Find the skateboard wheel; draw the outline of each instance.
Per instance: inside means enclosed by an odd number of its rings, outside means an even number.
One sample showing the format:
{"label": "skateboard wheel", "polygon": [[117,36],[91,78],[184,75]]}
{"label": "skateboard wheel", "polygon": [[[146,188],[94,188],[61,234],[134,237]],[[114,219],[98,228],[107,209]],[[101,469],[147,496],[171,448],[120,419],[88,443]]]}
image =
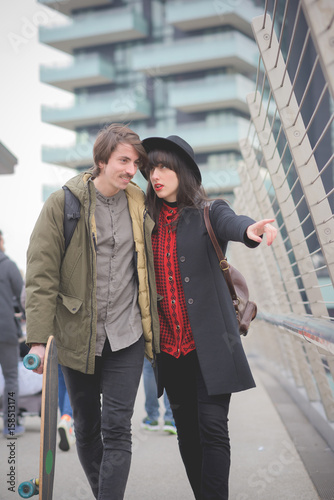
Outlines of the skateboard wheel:
{"label": "skateboard wheel", "polygon": [[23,361],[24,367],[30,370],[33,370],[38,368],[41,362],[40,358],[38,355],[34,354],[28,354],[24,357]]}
{"label": "skateboard wheel", "polygon": [[30,498],[35,495],[37,495],[39,491],[37,486],[33,480],[29,481],[27,481],[20,484],[18,490],[19,495],[23,498]]}

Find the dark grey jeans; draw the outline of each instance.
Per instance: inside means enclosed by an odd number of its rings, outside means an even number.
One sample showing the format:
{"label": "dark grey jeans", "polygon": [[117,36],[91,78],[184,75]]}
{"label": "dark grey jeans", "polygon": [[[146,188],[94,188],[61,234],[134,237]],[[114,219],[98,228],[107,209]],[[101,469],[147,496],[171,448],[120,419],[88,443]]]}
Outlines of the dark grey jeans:
{"label": "dark grey jeans", "polygon": [[62,368],[71,403],[73,414],[78,456],[94,495],[99,500],[123,500],[131,462],[131,419],[133,414],[134,404],[142,371],[144,355],[144,340],[143,335],[136,343],[120,351],[112,352],[107,340],[101,357],[96,357],[95,375],[87,375],[63,366]]}

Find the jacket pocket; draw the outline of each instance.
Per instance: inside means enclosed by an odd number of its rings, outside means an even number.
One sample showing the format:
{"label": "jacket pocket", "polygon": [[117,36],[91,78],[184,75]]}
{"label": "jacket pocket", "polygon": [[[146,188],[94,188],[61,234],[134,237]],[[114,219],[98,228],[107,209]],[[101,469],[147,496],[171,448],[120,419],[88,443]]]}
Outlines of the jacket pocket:
{"label": "jacket pocket", "polygon": [[83,302],[81,299],[75,297],[69,296],[67,296],[59,292],[58,296],[62,301],[62,303],[67,310],[72,314],[76,314],[76,313],[80,308]]}
{"label": "jacket pocket", "polygon": [[84,328],[83,324],[84,320],[82,312],[83,310],[82,306],[83,302],[81,299],[59,293],[57,299],[57,307],[55,323],[55,334],[60,347],[64,349],[73,351],[77,349],[79,336]]}

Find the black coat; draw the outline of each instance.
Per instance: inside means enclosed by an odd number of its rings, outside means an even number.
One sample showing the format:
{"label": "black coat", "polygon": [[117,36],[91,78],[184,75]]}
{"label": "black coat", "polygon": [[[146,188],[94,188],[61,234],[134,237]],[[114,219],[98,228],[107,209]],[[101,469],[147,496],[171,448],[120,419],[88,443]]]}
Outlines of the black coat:
{"label": "black coat", "polygon": [[[177,227],[177,246],[178,262],[182,280],[187,310],[196,347],[197,355],[202,373],[209,395],[214,395],[241,391],[256,386],[253,378],[242,345],[234,308],[225,280],[220,269],[217,256],[213,247],[204,223],[203,212],[196,209],[187,208],[181,213]],[[237,216],[231,208],[225,202],[216,200],[210,207],[210,220],[218,240],[225,255],[228,241],[240,241],[252,248],[259,244],[247,238],[246,231],[247,227],[255,222],[247,216]],[[159,395],[162,389],[158,377]]]}

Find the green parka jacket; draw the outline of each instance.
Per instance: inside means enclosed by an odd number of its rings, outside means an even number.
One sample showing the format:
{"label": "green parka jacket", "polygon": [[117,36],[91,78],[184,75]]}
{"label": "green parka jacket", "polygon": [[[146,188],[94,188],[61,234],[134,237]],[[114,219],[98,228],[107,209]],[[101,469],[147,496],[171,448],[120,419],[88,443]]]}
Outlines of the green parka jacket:
{"label": "green parka jacket", "polygon": [[[54,335],[57,343],[59,363],[84,373],[90,374],[94,373],[97,318],[96,291],[96,227],[94,214],[96,205],[96,191],[93,183],[89,181],[92,173],[86,172],[71,179],[66,185],[81,202],[81,215],[74,234],[64,256],[65,246],[63,229],[64,211],[64,193],[62,189],[52,194],[45,203],[31,236],[27,257],[26,290],[27,343],[46,343],[50,335]],[[138,301],[141,313],[146,356],[152,360],[152,338],[148,279],[143,231],[144,193],[136,184],[130,183],[125,190],[132,222],[139,287]]]}

